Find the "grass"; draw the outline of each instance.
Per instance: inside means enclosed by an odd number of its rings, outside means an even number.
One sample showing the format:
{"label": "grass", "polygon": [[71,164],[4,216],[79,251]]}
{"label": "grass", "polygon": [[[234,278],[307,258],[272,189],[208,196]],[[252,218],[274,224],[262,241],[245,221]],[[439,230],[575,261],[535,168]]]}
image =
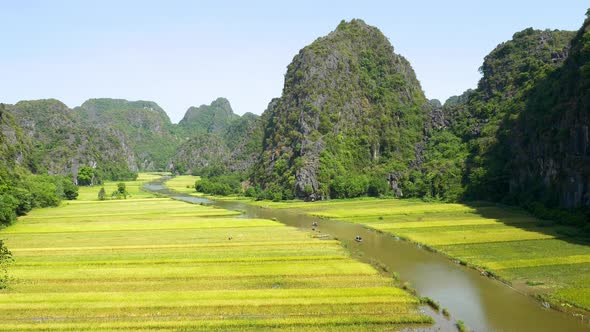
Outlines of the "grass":
{"label": "grass", "polygon": [[166,186],[171,189],[180,193],[198,195],[203,195],[196,192],[195,187],[195,182],[201,178],[197,176],[185,175],[180,175],[182,176],[177,176],[167,181],[166,182]]}
{"label": "grass", "polygon": [[308,203],[299,201],[283,202],[252,202],[251,204],[269,208],[286,209],[290,208],[305,211],[310,215],[360,224],[430,247],[455,259],[488,272],[532,294],[543,294],[544,298],[552,299],[555,305],[590,310],[590,247],[587,243],[570,236],[576,232],[562,227],[549,227],[543,222],[516,208],[497,206],[480,202],[471,206],[459,204],[428,203],[415,200],[382,199],[366,198],[358,199],[325,201]]}
{"label": "grass", "polygon": [[465,324],[462,320],[458,320],[456,324],[457,330],[460,332],[467,332],[469,331]]}
{"label": "grass", "polygon": [[[121,181],[126,184],[126,189],[129,193],[128,198],[138,199],[139,198],[147,198],[156,197],[151,193],[141,189],[144,184],[157,179],[166,173],[139,173],[138,178],[134,181]],[[120,182],[107,182],[102,185],[96,185],[92,186],[80,187],[79,192],[78,201],[98,201],[98,194],[101,188],[104,186],[107,199],[110,199],[112,193],[117,190],[117,184]]]}
{"label": "grass", "polygon": [[210,198],[216,200],[232,201],[237,200],[242,200],[249,201],[252,199],[247,197],[237,195],[225,196],[217,196],[196,192],[195,187],[195,182],[201,178],[199,176],[185,175],[180,175],[166,181],[165,186],[177,192],[193,196]]}
{"label": "grass", "polygon": [[[83,187],[80,201],[68,202],[60,207],[36,210],[0,232],[0,237],[14,253],[15,262],[10,268],[11,283],[9,289],[0,291],[0,331],[33,330],[55,331],[170,330],[281,330],[336,331],[347,329],[366,331],[398,329],[432,322],[431,318],[420,313],[420,299],[394,285],[394,280],[383,275],[372,266],[354,260],[338,241],[314,239],[310,234],[271,220],[235,218],[236,212],[155,197],[141,191],[141,183],[151,179],[143,174],[138,181],[128,183],[131,199],[98,201],[93,189]],[[114,188],[116,184],[106,183],[105,188]]]}
{"label": "grass", "polygon": [[590,310],[590,288],[586,287],[585,288],[579,287],[573,287],[571,288],[564,288],[559,290],[552,294],[552,298],[553,297],[558,300],[564,300],[570,302],[574,299],[572,304],[577,307],[582,308],[586,310]]}
{"label": "grass", "polygon": [[91,323],[62,323],[49,322],[43,323],[18,323],[9,325],[0,325],[0,330],[9,331],[38,331],[41,327],[45,331],[109,331],[120,330],[127,331],[131,330],[150,331],[156,330],[161,331],[194,331],[229,330],[242,331],[246,329],[266,331],[270,329],[287,330],[326,331],[339,331],[353,327],[355,331],[390,331],[395,324],[424,323],[431,322],[424,316],[408,314],[406,315],[399,315],[394,319],[376,315],[354,316],[347,315],[326,317],[309,317],[269,318],[265,319],[255,318],[248,318],[248,314],[242,318],[235,319],[206,317],[202,319],[186,319],[180,318],[161,320],[141,316],[134,318],[135,322],[123,321],[111,321],[99,319]]}

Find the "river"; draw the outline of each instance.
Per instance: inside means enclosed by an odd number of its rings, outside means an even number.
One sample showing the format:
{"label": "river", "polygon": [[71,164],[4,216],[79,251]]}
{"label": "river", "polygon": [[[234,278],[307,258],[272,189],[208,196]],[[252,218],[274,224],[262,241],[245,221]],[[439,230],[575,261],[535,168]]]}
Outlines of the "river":
{"label": "river", "polygon": [[[194,203],[205,203],[231,210],[244,211],[242,218],[260,218],[273,219],[285,224],[337,239],[350,250],[355,258],[370,263],[376,263],[398,273],[402,281],[410,283],[420,296],[427,296],[440,303],[441,308],[447,308],[453,317],[464,321],[469,328],[475,331],[530,331],[543,332],[566,331],[570,332],[590,331],[590,326],[576,318],[552,309],[546,309],[537,301],[529,296],[520,293],[499,281],[482,276],[477,271],[455,263],[442,255],[423,249],[415,244],[397,239],[393,236],[368,229],[362,225],[316,218],[291,209],[266,209],[236,201],[214,201],[169,191],[160,180],[143,186],[147,189],[176,199]],[[425,309],[437,321],[432,327],[418,330],[433,331],[443,331],[454,330],[453,322],[445,319],[431,310]],[[358,244],[354,239],[359,234],[364,240]],[[311,225],[313,221],[319,223],[314,232]]]}

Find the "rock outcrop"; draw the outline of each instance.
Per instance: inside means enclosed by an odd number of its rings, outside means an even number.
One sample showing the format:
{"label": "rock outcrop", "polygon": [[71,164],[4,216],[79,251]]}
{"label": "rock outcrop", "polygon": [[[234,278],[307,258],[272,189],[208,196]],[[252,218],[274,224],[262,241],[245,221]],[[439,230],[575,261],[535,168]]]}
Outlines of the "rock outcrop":
{"label": "rock outcrop", "polygon": [[284,197],[294,196],[311,199],[322,199],[330,196],[330,183],[333,178],[353,173],[366,173],[386,181],[389,173],[407,171],[415,157],[415,145],[422,141],[424,121],[426,116],[427,101],[408,61],[394,52],[393,48],[385,36],[377,29],[366,24],[361,20],[340,23],[336,30],[303,48],[288,67],[281,99],[274,100],[264,114],[267,118],[264,131],[263,153],[255,175],[255,181],[266,189],[284,191]]}
{"label": "rock outcrop", "polygon": [[513,149],[509,162],[510,176],[509,189],[512,194],[527,193],[545,204],[569,208],[590,207],[590,50],[590,10],[589,16],[568,47],[551,53],[551,63],[564,64],[548,75],[534,87],[526,101],[526,107],[511,129],[510,137]]}
{"label": "rock outcrop", "polygon": [[[76,113],[58,100],[50,99],[46,100],[22,101],[14,105],[6,105],[5,112],[9,112],[15,126],[9,131],[3,132],[15,142],[15,137],[26,137],[17,140],[31,147],[26,149],[26,157],[23,152],[16,156],[16,161],[23,164],[22,160],[26,160],[26,167],[34,173],[43,173],[69,175],[76,177],[79,167],[84,166],[95,167],[104,178],[112,178],[123,177],[133,168],[134,158],[124,140],[120,140],[111,130],[85,126],[83,122]],[[15,135],[10,132],[21,134]]]}
{"label": "rock outcrop", "polygon": [[251,169],[260,154],[262,137],[262,127],[260,117],[251,113],[247,113],[242,116],[234,114],[230,104],[225,98],[218,98],[209,105],[203,105],[197,108],[193,107],[189,108],[179,126],[183,136],[189,137],[178,149],[171,162],[178,173],[193,173],[198,174],[206,168],[215,167],[224,172],[245,172]]}
{"label": "rock outcrop", "polygon": [[179,123],[178,126],[183,129],[185,136],[190,137],[199,134],[212,133],[217,134],[221,134],[226,131],[230,124],[239,118],[239,115],[234,114],[233,110],[229,101],[225,98],[220,97],[215,100],[209,105],[202,105],[198,107],[190,107],[186,112],[183,118]]}
{"label": "rock outcrop", "polygon": [[[87,127],[98,128],[109,131],[121,141],[127,142],[132,152],[133,158],[136,162],[132,165],[132,169],[149,171],[165,169],[170,159],[174,155],[176,148],[181,144],[175,132],[175,129],[165,111],[156,103],[149,101],[130,101],[119,99],[100,98],[102,99],[91,99],[85,102],[79,107],[75,109]],[[128,160],[131,165],[131,159]]]}

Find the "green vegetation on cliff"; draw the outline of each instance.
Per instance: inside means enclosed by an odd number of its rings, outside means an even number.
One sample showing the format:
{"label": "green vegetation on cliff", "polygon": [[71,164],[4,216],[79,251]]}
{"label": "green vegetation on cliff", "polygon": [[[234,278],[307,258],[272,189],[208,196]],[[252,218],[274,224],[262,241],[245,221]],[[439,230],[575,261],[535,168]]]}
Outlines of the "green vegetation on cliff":
{"label": "green vegetation on cliff", "polygon": [[77,199],[78,189],[74,182],[78,168],[85,164],[92,164],[94,173],[98,179],[114,178],[124,176],[129,173],[126,163],[113,153],[117,153],[117,143],[104,133],[96,130],[82,128],[75,115],[63,104],[55,100],[41,100],[37,101],[20,102],[15,105],[0,105],[0,224],[11,224],[17,217],[25,214],[33,208],[41,207],[56,206],[64,199]]}
{"label": "green vegetation on cliff", "polygon": [[78,114],[59,101],[52,99],[45,100],[21,101],[14,105],[6,105],[6,111],[13,118],[11,128],[8,132],[20,133],[20,137],[27,137],[19,140],[21,148],[14,157],[17,164],[37,174],[53,174],[70,175],[75,178],[80,167],[89,166],[96,170],[97,180],[133,178],[134,174],[129,170],[130,158],[126,152],[126,142],[120,139],[108,130],[84,125]]}
{"label": "green vegetation on cliff", "polygon": [[510,139],[512,133],[511,122],[515,121],[526,108],[527,98],[534,86],[546,78],[548,74],[558,68],[566,57],[570,41],[573,36],[572,32],[527,29],[514,35],[513,39],[500,45],[486,57],[481,69],[483,76],[479,83],[478,88],[471,93],[466,103],[456,106],[458,110],[453,110],[452,131],[466,142],[470,153],[467,163],[466,181],[467,187],[466,198],[497,200],[503,200],[509,192],[510,172],[509,158],[514,147]]}
{"label": "green vegetation on cliff", "polygon": [[394,53],[393,48],[379,31],[359,20],[340,23],[335,31],[302,49],[288,67],[281,98],[273,99],[261,119],[263,129],[262,152],[251,177],[257,197],[277,200],[297,197],[309,199],[342,198],[389,195],[448,201],[483,199],[527,206],[539,216],[569,220],[585,218],[581,215],[554,213],[542,207],[577,207],[590,205],[588,119],[587,110],[588,22],[578,32],[526,29],[515,34],[511,40],[499,45],[485,59],[481,69],[483,76],[476,89],[448,99],[443,106],[438,100],[426,100],[410,65],[404,58]]}
{"label": "green vegetation on cliff", "polygon": [[590,94],[588,89],[589,45],[588,19],[578,32],[527,29],[515,34],[512,40],[501,44],[487,56],[481,69],[483,76],[477,88],[459,97],[450,98],[440,112],[443,121],[439,130],[434,130],[438,135],[443,133],[454,141],[461,140],[454,148],[467,152],[466,158],[454,160],[455,165],[463,169],[459,189],[465,193],[458,197],[467,200],[482,199],[522,205],[541,217],[558,220],[570,224],[584,225],[588,220],[583,211],[578,213],[551,211],[550,208],[577,208],[590,206],[590,180],[588,128],[590,124],[588,112]]}
{"label": "green vegetation on cliff", "polygon": [[118,99],[90,99],[76,109],[87,125],[89,127],[103,128],[112,132],[121,140],[125,140],[129,146],[128,154],[132,154],[137,164],[132,166],[136,169],[145,170],[165,170],[179,143],[175,133],[175,129],[166,113],[156,103],[148,101],[130,101]]}
{"label": "green vegetation on cliff", "polygon": [[511,172],[510,192],[521,202],[531,198],[546,206],[552,207],[559,206],[569,208],[590,207],[590,138],[589,134],[590,120],[590,9],[587,19],[572,41],[567,59],[561,67],[547,74],[545,78],[532,89],[525,108],[517,120],[508,124],[511,142],[514,142],[509,165]]}
{"label": "green vegetation on cliff", "polygon": [[198,134],[215,133],[220,134],[226,130],[231,123],[239,118],[239,116],[233,113],[233,110],[228,100],[220,97],[215,100],[209,105],[202,105],[198,107],[190,107],[186,112],[183,118],[179,123],[178,126],[184,130],[185,135],[189,137]]}
{"label": "green vegetation on cliff", "polygon": [[262,121],[259,116],[248,112],[242,116],[234,114],[229,101],[224,98],[218,98],[209,105],[203,105],[197,108],[191,107],[187,111],[184,117],[177,126],[185,137],[189,137],[177,150],[175,155],[172,159],[175,171],[180,174],[189,173],[207,176],[211,173],[220,173],[233,172],[244,173],[250,170],[260,153],[262,142]]}
{"label": "green vegetation on cliff", "polygon": [[[303,48],[288,67],[282,97],[272,101],[264,115],[269,116],[264,129],[263,153],[253,179],[265,189],[287,199],[296,196],[316,199],[339,196],[337,181],[345,181],[355,174],[365,174],[367,184],[374,178],[386,181],[397,173],[408,171],[416,157],[416,145],[422,141],[424,122],[428,105],[420,86],[408,61],[395,53],[387,38],[377,29],[367,25],[361,19],[348,22],[341,22],[335,31]],[[364,179],[353,179],[352,182],[364,182]]]}
{"label": "green vegetation on cliff", "polygon": [[589,54],[588,19],[578,32],[525,29],[497,47],[485,58],[481,70],[483,75],[476,89],[449,98],[442,106],[439,100],[427,100],[408,61],[396,53],[386,37],[377,29],[355,19],[349,22],[342,21],[334,31],[303,48],[288,67],[281,97],[272,100],[261,117],[251,114],[235,115],[227,98],[218,98],[209,105],[189,108],[178,125],[173,125],[164,111],[154,102],[107,99],[91,99],[73,111],[57,100],[23,101],[5,108],[3,152],[20,166],[38,174],[71,174],[75,178],[80,167],[93,167],[97,179],[130,179],[137,169],[170,169],[178,173],[191,173],[226,181],[223,176],[253,182],[250,195],[277,200],[299,197],[307,199],[348,198],[366,195],[417,197],[431,201],[488,200],[523,205],[549,218],[568,219],[569,223],[584,224],[585,214],[555,214],[546,208],[587,208],[590,204],[589,128],[588,107]]}

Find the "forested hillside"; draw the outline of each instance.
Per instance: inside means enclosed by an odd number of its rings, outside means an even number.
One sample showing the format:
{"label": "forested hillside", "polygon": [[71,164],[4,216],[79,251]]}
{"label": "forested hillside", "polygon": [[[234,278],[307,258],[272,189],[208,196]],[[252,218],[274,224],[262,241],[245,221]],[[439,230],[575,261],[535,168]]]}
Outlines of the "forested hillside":
{"label": "forested hillside", "polygon": [[471,200],[489,200],[532,207],[581,208],[590,206],[589,88],[590,74],[590,53],[589,20],[577,32],[527,29],[515,34],[512,39],[499,45],[484,59],[478,86],[446,101],[427,100],[409,61],[396,53],[386,37],[376,28],[355,19],[349,22],[342,21],[334,31],[303,48],[288,67],[281,96],[272,100],[261,116],[247,113],[242,116],[235,114],[227,98],[218,98],[209,105],[190,107],[178,125],[172,124],[166,113],[154,102],[111,99],[91,99],[73,110],[57,100],[24,101],[2,107],[1,165],[5,183],[12,173],[65,175],[75,181],[79,169],[85,165],[94,169],[96,180],[132,178],[136,170],[165,170],[207,176],[231,175],[247,184],[236,186],[238,192],[250,184],[256,197],[278,200],[295,198],[318,199],[389,195],[448,201]]}
{"label": "forested hillside", "polygon": [[111,131],[122,141],[127,141],[136,162],[129,161],[130,166],[135,170],[159,170],[166,169],[170,160],[180,143],[173,126],[166,112],[155,103],[150,101],[130,101],[118,99],[90,99],[75,109],[84,121],[87,127],[100,128]]}
{"label": "forested hillside", "polygon": [[[550,73],[562,65],[568,54],[569,44],[574,32],[527,29],[515,34],[512,40],[498,45],[485,59],[480,69],[483,75],[476,89],[467,91],[461,95],[449,98],[442,108],[433,111],[433,124],[426,156],[433,156],[435,167],[430,170],[425,167],[422,172],[436,174],[439,181],[428,185],[440,188],[437,193],[454,193],[451,198],[468,200],[479,199],[508,202],[512,200],[509,187],[511,167],[508,163],[513,145],[509,138],[513,129],[507,127],[511,121],[518,119],[525,108],[530,91]],[[452,153],[438,153],[445,149]]]}
{"label": "forested hillside", "polygon": [[119,138],[109,129],[86,126],[75,112],[59,101],[52,99],[47,100],[21,101],[14,105],[6,105],[6,111],[11,114],[15,124],[30,143],[29,153],[23,166],[37,174],[53,174],[67,175],[75,178],[80,167],[85,166],[93,167],[101,179],[114,179],[131,178],[130,166],[134,163],[134,157],[129,152],[126,141]]}
{"label": "forested hillside", "polygon": [[509,125],[513,150],[509,161],[510,177],[510,192],[522,199],[532,198],[548,206],[559,206],[571,208],[590,205],[590,141],[589,137],[590,117],[590,15],[574,38],[568,51],[569,55],[561,67],[551,72],[533,88],[526,102],[525,108],[518,120]]}
{"label": "forested hillside", "polygon": [[21,128],[14,115],[7,110],[7,105],[0,104],[0,225],[8,224],[14,221],[17,216],[25,214],[35,207],[55,206],[63,199],[75,199],[77,195],[77,189],[71,176],[52,176],[44,174],[32,175],[30,169],[38,166],[38,145],[32,141],[31,133]]}
{"label": "forested hillside", "polygon": [[[590,175],[589,149],[587,129],[589,125],[588,54],[588,19],[578,32],[527,29],[515,34],[512,40],[501,44],[487,56],[481,69],[483,76],[476,89],[458,97],[451,97],[438,112],[443,121],[436,135],[444,135],[454,140],[460,139],[460,145],[453,144],[458,150],[466,153],[464,158],[447,158],[451,163],[462,170],[462,181],[454,186],[456,190],[463,192],[460,198],[467,200],[482,199],[526,206],[542,214],[547,207],[576,208],[590,205],[589,183]],[[447,181],[444,185],[450,190],[453,183]],[[449,177],[455,172],[446,172]]]}
{"label": "forested hillside", "polygon": [[372,184],[373,190],[378,193],[387,188],[386,177],[394,187],[401,176],[411,168],[416,158],[417,145],[422,142],[424,123],[429,106],[414,72],[406,59],[396,54],[386,37],[377,29],[366,24],[361,20],[340,23],[335,31],[303,48],[288,67],[282,97],[272,102],[265,114],[268,120],[264,128],[263,152],[254,176],[254,181],[275,198],[287,198],[299,197],[317,199],[332,197],[353,197],[367,193],[367,187]]}
{"label": "forested hillside", "polygon": [[239,118],[239,115],[234,114],[233,110],[229,101],[225,98],[220,97],[215,100],[209,105],[202,105],[198,107],[190,107],[186,112],[182,120],[179,122],[178,127],[182,129],[186,136],[211,133],[220,134],[226,130],[231,123]]}
{"label": "forested hillside", "polygon": [[510,173],[509,159],[512,153],[510,139],[512,129],[510,123],[519,118],[525,109],[530,91],[550,73],[560,67],[567,56],[570,42],[573,36],[572,32],[527,29],[514,35],[512,40],[501,44],[486,57],[481,68],[483,75],[476,90],[472,91],[464,103],[449,107],[451,122],[451,131],[466,142],[469,153],[465,173],[466,180],[467,198],[497,200],[505,199],[509,191]]}
{"label": "forested hillside", "polygon": [[251,113],[247,113],[242,116],[235,114],[228,100],[224,98],[218,98],[209,105],[202,105],[198,108],[192,107],[188,109],[184,117],[178,125],[180,131],[187,139],[178,149],[172,160],[173,167],[179,173],[205,174],[209,175],[214,174],[218,175],[229,172],[236,172],[243,173],[249,170],[257,159],[261,149],[262,129],[260,117]]}

